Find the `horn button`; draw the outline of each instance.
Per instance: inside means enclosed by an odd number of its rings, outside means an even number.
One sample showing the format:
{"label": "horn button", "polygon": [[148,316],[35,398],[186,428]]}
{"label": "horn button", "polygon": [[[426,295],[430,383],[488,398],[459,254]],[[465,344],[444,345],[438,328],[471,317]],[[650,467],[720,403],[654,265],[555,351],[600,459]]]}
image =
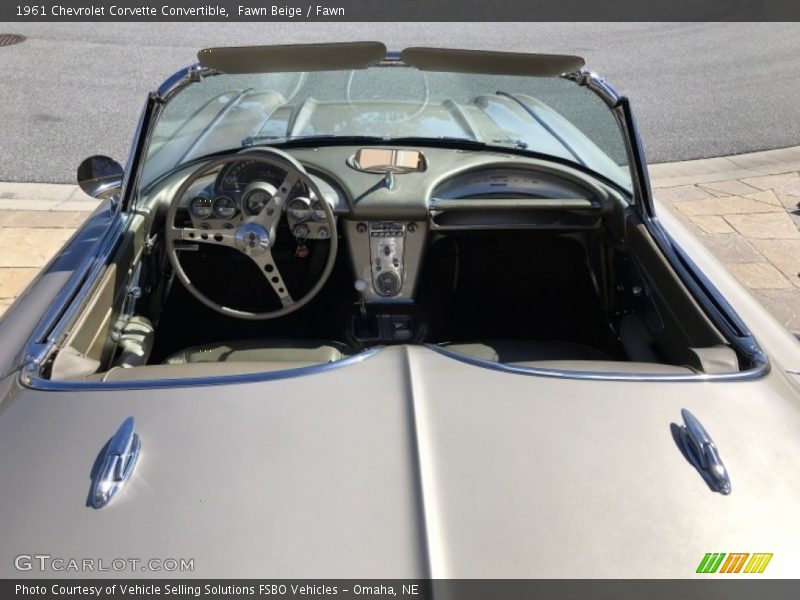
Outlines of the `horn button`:
{"label": "horn button", "polygon": [[235,239],[236,247],[245,254],[251,256],[261,254],[268,250],[270,241],[268,231],[262,226],[253,222],[243,224],[236,230]]}

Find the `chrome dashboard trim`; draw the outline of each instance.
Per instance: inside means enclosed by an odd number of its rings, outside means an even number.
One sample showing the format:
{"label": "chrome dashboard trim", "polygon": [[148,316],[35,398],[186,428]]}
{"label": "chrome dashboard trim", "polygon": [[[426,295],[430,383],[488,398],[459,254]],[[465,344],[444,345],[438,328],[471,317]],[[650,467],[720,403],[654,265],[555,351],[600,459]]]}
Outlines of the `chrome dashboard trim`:
{"label": "chrome dashboard trim", "polygon": [[726,374],[659,374],[615,372],[596,372],[580,370],[537,368],[494,362],[469,356],[455,352],[434,344],[423,344],[428,348],[442,355],[474,366],[502,372],[530,376],[577,380],[616,381],[649,382],[701,382],[746,381],[758,379],[767,374],[769,370],[769,362],[764,362],[749,370]]}
{"label": "chrome dashboard trim", "polygon": [[304,367],[265,372],[175,379],[155,379],[135,381],[55,381],[37,378],[22,382],[27,388],[43,391],[97,391],[120,390],[163,389],[243,384],[264,382],[287,379],[323,373],[359,363],[377,354],[384,347],[378,346],[337,361]]}
{"label": "chrome dashboard trim", "polygon": [[206,77],[219,74],[215,70],[201,66],[198,62],[178,70],[160,85],[155,93],[160,102],[165,103],[187,86]]}

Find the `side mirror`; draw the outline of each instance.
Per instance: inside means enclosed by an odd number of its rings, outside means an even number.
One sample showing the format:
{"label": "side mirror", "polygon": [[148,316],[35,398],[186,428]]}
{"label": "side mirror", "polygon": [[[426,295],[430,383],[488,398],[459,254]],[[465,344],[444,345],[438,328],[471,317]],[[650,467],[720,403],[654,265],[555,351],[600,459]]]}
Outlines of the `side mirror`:
{"label": "side mirror", "polygon": [[121,187],[124,171],[121,165],[107,156],[97,155],[85,159],[79,166],[77,172],[77,181],[82,190],[89,196],[103,200],[109,199],[119,194]]}

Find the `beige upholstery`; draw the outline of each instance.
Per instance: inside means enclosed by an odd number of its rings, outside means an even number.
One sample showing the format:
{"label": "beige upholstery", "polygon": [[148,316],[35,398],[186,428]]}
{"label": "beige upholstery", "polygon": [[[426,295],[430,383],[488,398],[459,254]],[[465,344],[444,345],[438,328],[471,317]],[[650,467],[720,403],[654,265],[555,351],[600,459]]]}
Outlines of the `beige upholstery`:
{"label": "beige upholstery", "polygon": [[586,360],[607,361],[611,360],[609,356],[591,347],[564,342],[552,341],[501,340],[494,340],[472,343],[457,343],[443,345],[447,349],[467,356],[492,362],[511,363],[552,360]]}
{"label": "beige upholstery", "polygon": [[[340,360],[343,356],[342,348],[338,347],[332,343],[314,340],[235,340],[201,345],[184,349],[165,360],[164,364],[172,365],[179,364],[232,362],[287,363],[321,364]],[[277,368],[288,368],[283,365]]]}
{"label": "beige upholstery", "polygon": [[274,361],[276,362],[205,362],[181,364],[150,365],[131,368],[115,367],[106,372],[84,377],[89,381],[116,381],[161,380],[195,378],[270,372],[307,367],[319,364],[315,362]]}
{"label": "beige upholstery", "polygon": [[537,361],[510,363],[516,366],[543,369],[581,371],[593,372],[616,373],[654,374],[661,375],[667,374],[690,375],[696,372],[690,368],[656,363],[619,361],[585,360],[548,360],[546,361]]}

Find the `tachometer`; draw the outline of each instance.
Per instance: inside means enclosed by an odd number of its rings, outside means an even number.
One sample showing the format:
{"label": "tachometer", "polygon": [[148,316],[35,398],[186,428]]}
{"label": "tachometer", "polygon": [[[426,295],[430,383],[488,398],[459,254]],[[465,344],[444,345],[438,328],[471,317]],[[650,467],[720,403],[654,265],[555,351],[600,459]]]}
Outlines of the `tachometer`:
{"label": "tachometer", "polygon": [[196,197],[191,201],[189,209],[192,216],[198,219],[208,219],[212,214],[212,203],[211,199],[204,197]]}
{"label": "tachometer", "polygon": [[236,213],[236,203],[230,198],[226,196],[219,196],[214,200],[213,207],[213,212],[218,218],[227,220],[233,217]]}

